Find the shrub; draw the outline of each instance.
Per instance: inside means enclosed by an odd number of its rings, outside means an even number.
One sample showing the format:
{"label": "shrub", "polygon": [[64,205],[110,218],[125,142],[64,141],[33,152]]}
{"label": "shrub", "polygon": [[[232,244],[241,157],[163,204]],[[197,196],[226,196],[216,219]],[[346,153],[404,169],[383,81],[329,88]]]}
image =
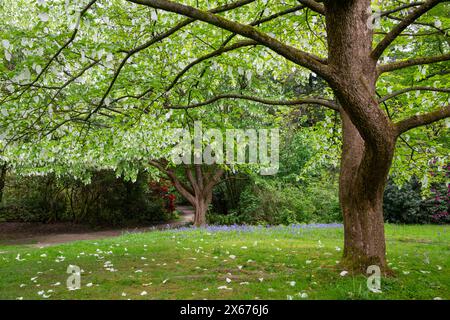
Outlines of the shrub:
{"label": "shrub", "polygon": [[93,225],[131,225],[147,223],[162,222],[172,217],[175,199],[168,193],[166,199],[153,193],[149,188],[147,175],[143,173],[139,174],[135,183],[116,177],[113,171],[100,171],[92,174],[91,184],[86,185],[82,182],[70,178],[58,179],[51,175],[43,177],[10,177],[5,190],[5,200],[0,209],[0,220],[7,221],[41,222],[66,221],[77,223],[85,223]]}
{"label": "shrub", "polygon": [[434,183],[431,188],[431,196],[423,198],[423,192],[422,187],[417,178],[413,177],[409,182],[400,187],[395,184],[392,180],[389,180],[385,191],[383,208],[385,221],[393,223],[412,224],[441,223],[450,223],[449,210],[450,212],[450,185],[443,183]]}
{"label": "shrub", "polygon": [[392,180],[389,180],[386,187],[384,195],[384,203],[383,205],[384,215],[385,222],[396,223],[417,224],[430,222],[430,217],[428,213],[421,208],[422,200],[422,195],[421,186],[417,179],[413,178],[412,180],[401,187],[397,186]]}
{"label": "shrub", "polygon": [[250,224],[272,224],[270,225],[318,222],[332,222],[341,221],[341,218],[337,193],[337,186],[333,184],[324,189],[322,181],[315,181],[309,185],[296,185],[288,183],[284,183],[276,179],[268,179],[256,177],[244,189],[240,195],[240,199],[237,208],[233,210],[228,214],[209,214],[209,223],[230,225],[243,223]]}
{"label": "shrub", "polygon": [[8,221],[41,222],[50,222],[59,220],[64,218],[64,215],[67,208],[63,188],[58,182],[54,175],[29,177],[12,176],[8,176],[7,181],[7,186],[5,189],[5,198],[0,209],[0,214],[1,220]]}

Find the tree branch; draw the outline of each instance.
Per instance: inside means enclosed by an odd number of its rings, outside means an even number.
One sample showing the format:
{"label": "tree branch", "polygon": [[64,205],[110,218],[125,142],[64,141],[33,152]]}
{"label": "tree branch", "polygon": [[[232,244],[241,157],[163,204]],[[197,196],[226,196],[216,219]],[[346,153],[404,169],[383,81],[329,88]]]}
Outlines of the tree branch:
{"label": "tree branch", "polygon": [[406,28],[423,15],[440,3],[446,0],[427,0],[422,5],[415,9],[398,24],[393,28],[375,48],[372,53],[372,57],[376,60],[378,60],[387,48]]}
{"label": "tree branch", "polygon": [[298,2],[299,2],[313,11],[320,14],[325,15],[325,10],[324,6],[317,1],[311,0],[298,0]]}
{"label": "tree branch", "polygon": [[156,9],[160,9],[189,17],[197,20],[202,21],[220,28],[240,35],[258,42],[262,45],[267,47],[289,60],[295,63],[313,71],[325,79],[329,78],[330,74],[328,66],[321,62],[322,59],[311,54],[285,44],[251,26],[229,20],[215,14],[197,9],[193,7],[166,0],[127,0],[134,3],[148,6]]}
{"label": "tree branch", "polygon": [[[88,121],[90,117],[103,107],[105,101],[112,89],[121,71],[126,64],[129,59],[135,54],[146,49],[154,44],[163,40],[169,37],[183,28],[188,25],[194,22],[196,19],[189,18],[180,22],[172,28],[154,37],[145,43],[127,52],[126,56],[122,60],[119,66],[114,73],[113,77],[108,87],[97,106],[94,109],[86,118]],[[222,6],[218,7],[209,11],[212,13],[219,13],[235,9],[255,1],[256,0],[241,0]]]}
{"label": "tree branch", "polygon": [[171,170],[166,169],[164,165],[161,163],[157,161],[153,160],[149,160],[149,164],[153,166],[168,177],[172,182],[177,190],[178,191],[192,204],[195,203],[195,198],[193,190],[190,190],[190,188],[181,182]]}
{"label": "tree branch", "polygon": [[413,7],[419,6],[424,4],[424,2],[417,2],[413,3],[405,4],[403,5],[390,10],[383,11],[380,16],[383,17],[387,16],[394,13]]}
{"label": "tree branch", "polygon": [[417,58],[395,62],[378,66],[377,69],[379,75],[386,72],[389,72],[413,66],[437,63],[450,60],[450,53],[437,56]]}
{"label": "tree branch", "polygon": [[392,92],[392,93],[383,97],[379,99],[379,103],[382,103],[386,101],[396,97],[402,94],[413,91],[428,91],[439,92],[450,93],[450,88],[439,88],[423,86],[417,86],[413,87],[407,88]]}
{"label": "tree branch", "polygon": [[249,40],[244,40],[235,43],[229,46],[223,47],[220,48],[193,61],[189,64],[181,71],[177,75],[171,83],[166,89],[166,91],[170,91],[176,84],[183,75],[193,67],[198,64],[204,61],[220,55],[224,53],[232,51],[242,47],[258,45],[257,41]]}
{"label": "tree branch", "polygon": [[440,120],[450,117],[450,105],[448,105],[441,109],[431,112],[425,114],[415,115],[411,117],[396,123],[396,127],[398,135],[399,135],[412,129],[415,128],[433,123]]}
{"label": "tree branch", "polygon": [[224,173],[225,172],[224,169],[220,168],[214,173],[214,174],[211,178],[209,182],[206,185],[205,190],[209,190],[213,188],[219,181]]}
{"label": "tree branch", "polygon": [[[166,91],[170,91],[176,84],[184,74],[185,74],[192,68],[196,65],[202,62],[230,51],[247,46],[255,45],[259,44],[253,40],[247,40],[241,41],[227,47],[226,45],[229,43],[236,34],[234,33],[227,38],[218,49],[195,60],[189,64],[181,71],[177,75],[171,83],[166,89]],[[301,5],[299,6],[293,7],[276,13],[266,17],[254,21],[249,25],[256,26],[268,22],[277,18],[291,13],[296,12],[305,8],[305,6]],[[325,63],[327,61],[321,61]]]}
{"label": "tree branch", "polygon": [[214,97],[203,102],[188,105],[184,106],[172,106],[166,105],[165,108],[170,109],[189,109],[196,108],[208,105],[220,100],[225,99],[236,99],[247,100],[256,102],[267,105],[271,105],[276,106],[281,105],[290,106],[294,105],[313,104],[319,105],[327,107],[336,111],[340,111],[339,107],[334,101],[320,98],[304,98],[292,100],[282,101],[260,98],[253,96],[249,96],[237,94],[222,94]]}
{"label": "tree branch", "polygon": [[20,97],[31,87],[35,85],[47,70],[49,68],[53,61],[55,61],[64,49],[66,48],[74,41],[79,30],[79,25],[82,18],[91,7],[95,4],[97,0],[91,0],[80,12],[79,19],[77,24],[71,36],[59,49],[51,58],[47,63],[42,69],[33,81],[28,84],[21,92],[18,97]]}

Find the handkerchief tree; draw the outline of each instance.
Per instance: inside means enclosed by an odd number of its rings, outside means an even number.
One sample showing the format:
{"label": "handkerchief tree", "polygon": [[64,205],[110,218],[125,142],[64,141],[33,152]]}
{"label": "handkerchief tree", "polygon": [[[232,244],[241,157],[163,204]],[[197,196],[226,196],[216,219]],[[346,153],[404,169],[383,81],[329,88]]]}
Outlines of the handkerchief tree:
{"label": "handkerchief tree", "polygon": [[[356,272],[365,272],[368,265],[377,265],[387,272],[382,202],[384,190],[398,144],[395,166],[406,158],[405,148],[411,149],[410,159],[423,150],[430,152],[443,151],[438,161],[447,161],[448,144],[432,145],[438,135],[449,135],[443,119],[450,117],[449,92],[450,55],[448,30],[450,26],[448,1],[437,0],[411,1],[327,0],[290,0],[282,1],[260,0],[211,1],[127,0],[55,1],[40,0],[32,4],[23,0],[5,4],[1,17],[4,57],[1,79],[1,102],[3,115],[12,121],[4,121],[6,134],[18,141],[32,135],[54,139],[69,131],[76,124],[83,124],[84,131],[95,125],[100,126],[130,118],[147,117],[171,108],[178,118],[195,111],[200,117],[222,112],[225,104],[245,108],[245,103],[269,106],[295,106],[324,107],[341,116],[342,148],[340,182],[340,201],[344,221],[345,241],[343,262]],[[296,75],[300,84],[312,73],[325,81],[329,87],[320,94],[287,94],[271,82],[272,78],[281,79],[285,74]],[[414,136],[421,140],[417,147],[413,142]]]}

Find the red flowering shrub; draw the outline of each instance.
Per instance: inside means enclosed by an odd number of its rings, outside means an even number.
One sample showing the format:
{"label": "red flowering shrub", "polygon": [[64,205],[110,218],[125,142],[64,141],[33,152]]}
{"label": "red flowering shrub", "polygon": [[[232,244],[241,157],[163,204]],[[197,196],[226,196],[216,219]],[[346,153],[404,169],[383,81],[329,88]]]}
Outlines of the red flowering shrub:
{"label": "red flowering shrub", "polygon": [[167,181],[162,181],[158,182],[152,181],[149,183],[149,187],[153,195],[160,197],[164,202],[164,209],[165,209],[167,213],[172,214],[175,210],[175,204],[176,196],[171,191],[172,187],[173,187],[171,183]]}

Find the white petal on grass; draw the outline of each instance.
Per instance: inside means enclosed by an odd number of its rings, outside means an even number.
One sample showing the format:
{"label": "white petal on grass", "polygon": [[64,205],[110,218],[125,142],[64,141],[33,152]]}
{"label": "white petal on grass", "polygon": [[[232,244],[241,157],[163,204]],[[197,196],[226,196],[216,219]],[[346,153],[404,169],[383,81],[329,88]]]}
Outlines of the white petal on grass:
{"label": "white petal on grass", "polygon": [[233,282],[232,281],[230,278],[226,278],[226,282],[229,283]]}
{"label": "white petal on grass", "polygon": [[92,287],[93,285],[93,283],[90,283],[86,284],[86,287]]}
{"label": "white petal on grass", "polygon": [[289,283],[291,287],[292,285],[292,287],[296,285],[296,282],[295,281],[290,281]]}
{"label": "white petal on grass", "polygon": [[18,261],[24,261],[27,259],[21,259],[21,255],[19,254],[18,253],[15,259]]}
{"label": "white petal on grass", "polygon": [[374,288],[370,288],[370,291],[374,293],[382,293],[382,291],[378,289]]}
{"label": "white petal on grass", "polygon": [[300,298],[304,299],[308,298],[308,294],[304,292],[303,293],[299,293]]}
{"label": "white petal on grass", "polygon": [[143,296],[147,295],[148,293],[146,291],[142,291],[140,295]]}
{"label": "white petal on grass", "polygon": [[219,286],[218,289],[221,290],[231,290],[233,289],[226,286]]}
{"label": "white petal on grass", "polygon": [[229,258],[234,259],[236,259],[236,256],[234,255],[229,255]]}
{"label": "white petal on grass", "polygon": [[342,277],[347,275],[348,273],[349,272],[345,270],[341,272],[340,275],[341,277],[342,275]]}

